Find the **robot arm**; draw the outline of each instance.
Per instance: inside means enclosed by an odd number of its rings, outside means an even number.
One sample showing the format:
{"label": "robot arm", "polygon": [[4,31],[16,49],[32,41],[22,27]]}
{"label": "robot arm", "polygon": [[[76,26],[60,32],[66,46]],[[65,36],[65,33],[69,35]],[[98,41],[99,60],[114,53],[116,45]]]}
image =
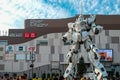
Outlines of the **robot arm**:
{"label": "robot arm", "polygon": [[65,35],[63,35],[63,40],[62,38],[63,42],[66,42],[68,39],[68,41],[71,40],[71,35],[72,37],[74,23],[68,23],[68,28],[69,28],[68,32],[65,33]]}
{"label": "robot arm", "polygon": [[92,30],[94,34],[99,34],[101,31],[102,33],[103,27],[99,25],[95,26],[92,26]]}
{"label": "robot arm", "polygon": [[87,20],[87,21],[89,25],[95,22],[96,20],[96,15],[90,15],[90,16]]}
{"label": "robot arm", "polygon": [[88,24],[91,28],[93,33],[95,34],[99,34],[103,29],[103,27],[99,25],[96,25],[95,23],[96,19],[96,15],[90,15],[90,18],[87,19]]}

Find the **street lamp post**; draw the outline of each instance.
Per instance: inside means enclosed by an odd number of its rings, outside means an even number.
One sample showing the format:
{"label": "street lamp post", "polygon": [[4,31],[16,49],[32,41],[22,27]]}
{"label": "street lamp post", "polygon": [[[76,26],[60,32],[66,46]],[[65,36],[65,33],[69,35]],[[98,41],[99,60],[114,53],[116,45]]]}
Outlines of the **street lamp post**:
{"label": "street lamp post", "polygon": [[30,67],[32,68],[32,79],[33,77],[33,70],[34,66],[33,62],[34,64],[34,59],[33,52],[30,52],[30,57],[31,63]]}
{"label": "street lamp post", "polygon": [[34,65],[35,64],[33,64],[35,60],[35,56],[34,52],[35,50],[35,46],[30,46],[28,49],[29,52],[30,50],[30,59],[31,63],[30,68],[32,68],[32,79],[34,77],[33,73]]}

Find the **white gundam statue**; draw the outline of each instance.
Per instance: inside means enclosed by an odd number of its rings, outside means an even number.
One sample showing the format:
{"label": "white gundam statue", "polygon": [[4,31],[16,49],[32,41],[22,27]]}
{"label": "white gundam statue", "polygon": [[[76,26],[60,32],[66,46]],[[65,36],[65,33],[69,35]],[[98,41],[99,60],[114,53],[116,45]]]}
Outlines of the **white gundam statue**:
{"label": "white gundam statue", "polygon": [[96,46],[92,41],[91,35],[90,32],[91,32],[95,35],[100,33],[103,29],[103,27],[99,25],[95,25],[96,15],[90,15],[90,17],[85,19],[83,15],[81,15],[77,18],[75,22],[72,22],[68,23],[68,28],[69,28],[68,32],[67,32],[64,34],[62,39],[65,44],[66,41],[70,41],[71,43],[70,51],[68,52],[66,58],[67,56],[67,60],[69,64],[64,74],[64,78],[76,77],[77,75],[77,69],[78,55],[80,48],[81,45],[83,44],[86,51],[87,51],[89,58],[90,62],[93,66],[93,72],[96,77],[96,78],[93,79],[96,80],[107,80],[107,75],[108,77],[106,70],[102,64],[100,62],[100,56],[98,52],[99,49]]}

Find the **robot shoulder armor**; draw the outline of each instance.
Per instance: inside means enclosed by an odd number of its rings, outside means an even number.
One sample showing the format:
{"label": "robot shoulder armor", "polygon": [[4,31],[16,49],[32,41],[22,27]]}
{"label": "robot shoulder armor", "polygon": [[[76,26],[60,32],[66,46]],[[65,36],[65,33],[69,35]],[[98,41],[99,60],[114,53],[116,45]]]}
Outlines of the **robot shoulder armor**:
{"label": "robot shoulder armor", "polygon": [[69,24],[68,22],[68,27],[69,29],[73,28],[73,27],[75,23],[70,22]]}

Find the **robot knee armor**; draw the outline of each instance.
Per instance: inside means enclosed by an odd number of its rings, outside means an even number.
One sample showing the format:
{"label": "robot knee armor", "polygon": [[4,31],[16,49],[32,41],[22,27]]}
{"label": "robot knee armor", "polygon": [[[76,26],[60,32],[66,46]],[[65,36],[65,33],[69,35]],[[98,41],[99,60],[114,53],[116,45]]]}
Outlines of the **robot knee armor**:
{"label": "robot knee armor", "polygon": [[96,51],[97,53],[99,49],[93,44],[91,46],[90,44],[90,49],[94,52],[96,53]]}

